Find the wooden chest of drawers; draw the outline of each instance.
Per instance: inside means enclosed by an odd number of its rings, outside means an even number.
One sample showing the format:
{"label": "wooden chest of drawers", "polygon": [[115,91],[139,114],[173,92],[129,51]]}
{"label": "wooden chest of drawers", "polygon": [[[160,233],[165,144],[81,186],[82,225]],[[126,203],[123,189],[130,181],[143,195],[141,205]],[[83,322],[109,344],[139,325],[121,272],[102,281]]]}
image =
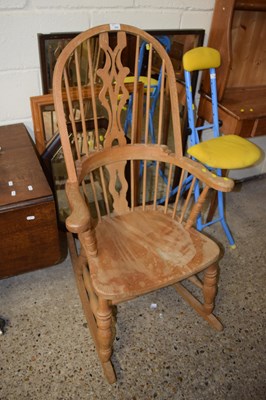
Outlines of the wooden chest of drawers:
{"label": "wooden chest of drawers", "polygon": [[6,277],[55,264],[61,260],[61,254],[55,207],[53,195],[41,167],[31,139],[23,123],[0,127],[0,212],[0,278]]}
{"label": "wooden chest of drawers", "polygon": [[[266,0],[216,0],[213,13],[211,28],[209,34],[208,46],[220,51],[222,63],[216,71],[219,118],[222,122],[221,133],[226,134],[234,134],[244,137],[254,137],[266,135],[266,109],[265,105],[266,99],[266,23]],[[198,112],[198,126],[202,125],[204,121],[212,122],[211,104],[209,95],[210,91],[208,74],[203,74],[200,102]]]}

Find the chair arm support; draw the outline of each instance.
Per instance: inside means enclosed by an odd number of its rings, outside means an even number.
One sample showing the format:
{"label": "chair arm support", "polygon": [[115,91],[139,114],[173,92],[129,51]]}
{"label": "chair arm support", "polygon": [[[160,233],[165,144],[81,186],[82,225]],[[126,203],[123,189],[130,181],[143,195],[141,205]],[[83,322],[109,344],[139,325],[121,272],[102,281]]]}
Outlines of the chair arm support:
{"label": "chair arm support", "polygon": [[210,187],[216,190],[223,192],[228,192],[232,191],[235,182],[231,179],[226,177],[220,177],[208,170],[205,166],[198,162],[188,158],[184,156],[183,160],[184,164],[184,168],[188,170],[191,174]]}
{"label": "chair arm support", "polygon": [[69,231],[73,233],[81,233],[86,231],[91,228],[91,218],[89,210],[85,200],[81,192],[79,187],[78,182],[71,182],[67,181],[66,186],[66,193],[70,208],[71,212],[70,216],[66,220],[66,226]]}

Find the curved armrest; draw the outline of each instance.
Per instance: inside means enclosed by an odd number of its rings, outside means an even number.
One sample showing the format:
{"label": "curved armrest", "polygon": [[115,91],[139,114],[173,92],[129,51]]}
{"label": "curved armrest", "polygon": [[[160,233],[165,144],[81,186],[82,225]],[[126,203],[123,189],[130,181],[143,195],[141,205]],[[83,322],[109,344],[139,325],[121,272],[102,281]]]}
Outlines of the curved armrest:
{"label": "curved armrest", "polygon": [[204,183],[205,183],[210,187],[219,191],[224,192],[231,192],[234,186],[234,182],[232,179],[225,177],[220,177],[208,170],[205,166],[201,164],[197,161],[195,161],[186,157],[183,157],[184,165],[185,169],[186,169],[193,175]]}
{"label": "curved armrest", "polygon": [[83,159],[80,167],[79,180],[82,181],[88,172],[96,169],[102,166],[122,161],[137,160],[153,160],[172,164],[179,168],[183,168],[210,187],[219,191],[226,192],[230,192],[234,186],[234,181],[231,179],[217,176],[216,174],[209,171],[204,165],[185,156],[177,157],[175,153],[171,153],[169,149],[166,145],[144,144],[129,144],[131,145],[119,146],[114,146],[105,150],[104,149],[90,156]]}
{"label": "curved armrest", "polygon": [[68,200],[70,206],[71,212],[70,216],[66,220],[66,226],[69,231],[73,233],[81,233],[87,231],[91,226],[91,218],[89,210],[84,198],[80,191],[79,186],[77,182],[72,183],[67,181],[66,186],[66,193]]}

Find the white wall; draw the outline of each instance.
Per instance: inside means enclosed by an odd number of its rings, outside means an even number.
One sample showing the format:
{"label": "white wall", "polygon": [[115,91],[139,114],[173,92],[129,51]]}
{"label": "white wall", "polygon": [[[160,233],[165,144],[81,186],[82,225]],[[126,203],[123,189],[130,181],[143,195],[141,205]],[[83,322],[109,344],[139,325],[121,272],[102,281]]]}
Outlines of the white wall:
{"label": "white wall", "polygon": [[[34,138],[29,97],[42,94],[37,36],[37,33],[68,32],[81,31],[103,23],[119,22],[134,25],[144,29],[205,29],[205,44],[207,42],[215,0],[66,0],[0,0],[0,52],[1,56],[0,67],[0,125],[6,125],[23,121]],[[266,171],[266,162],[264,161],[252,169],[241,171],[241,177],[253,175]],[[266,151],[266,136],[254,140]]]}
{"label": "white wall", "polygon": [[6,125],[23,121],[33,136],[33,132],[29,97],[42,94],[38,48],[37,33],[43,33],[81,31],[103,23],[119,22],[134,25],[144,29],[206,29],[206,39],[210,26],[214,4],[214,0],[95,0],[0,0],[0,52],[1,56],[0,67],[0,125]]}

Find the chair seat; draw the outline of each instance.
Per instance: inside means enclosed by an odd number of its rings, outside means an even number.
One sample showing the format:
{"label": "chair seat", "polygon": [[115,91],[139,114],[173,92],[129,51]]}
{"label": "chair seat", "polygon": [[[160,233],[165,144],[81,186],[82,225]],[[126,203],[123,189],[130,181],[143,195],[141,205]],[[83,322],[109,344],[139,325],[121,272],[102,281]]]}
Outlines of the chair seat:
{"label": "chair seat", "polygon": [[187,230],[176,219],[172,219],[171,214],[164,214],[162,206],[160,211],[144,211],[138,207],[135,211],[120,216],[110,217],[104,217],[101,222],[97,225],[96,232],[98,251],[98,256],[90,260],[90,267],[92,282],[97,294],[108,299],[119,299],[128,298],[172,284],[198,272],[210,265],[218,259],[220,251],[216,243],[192,228]]}
{"label": "chair seat", "polygon": [[230,169],[236,169],[249,167],[256,163],[261,158],[261,151],[256,145],[241,137],[236,135],[225,135],[205,141],[190,147],[187,152],[193,157],[202,163],[210,167],[229,170]]}

